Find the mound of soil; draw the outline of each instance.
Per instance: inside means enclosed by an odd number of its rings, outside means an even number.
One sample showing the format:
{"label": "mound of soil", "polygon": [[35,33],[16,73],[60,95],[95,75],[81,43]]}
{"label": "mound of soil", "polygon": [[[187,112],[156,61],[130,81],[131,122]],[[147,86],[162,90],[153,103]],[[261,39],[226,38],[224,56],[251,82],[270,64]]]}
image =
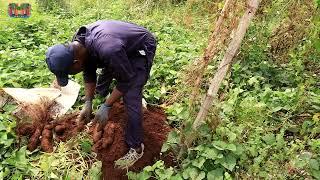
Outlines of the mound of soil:
{"label": "mound of soil", "polygon": [[[93,151],[97,152],[98,159],[102,161],[102,165],[103,179],[127,179],[127,170],[118,169],[114,168],[114,162],[126,154],[129,150],[129,149],[125,141],[125,129],[127,122],[127,115],[122,101],[114,104],[110,112],[108,121],[104,127],[100,127],[99,124],[93,124],[90,129],[90,133],[92,136],[94,142]],[[74,113],[66,115],[58,119],[52,119],[48,114],[49,111],[42,110],[32,123],[19,123],[16,130],[18,137],[27,136],[29,140],[28,148],[31,152],[40,145],[42,150],[46,152],[53,152],[53,141],[66,141],[84,129],[86,123],[78,121],[78,113]],[[166,117],[164,113],[161,109],[153,107],[149,107],[143,110],[143,115],[144,143],[145,147],[143,157],[136,162],[133,166],[128,169],[131,171],[138,172],[142,170],[145,166],[152,165],[156,160],[160,159],[164,160],[167,165],[174,165],[172,154],[167,154],[166,156],[160,157],[161,148],[166,139],[168,134],[171,129],[166,123]]]}
{"label": "mound of soil", "polygon": [[[104,133],[97,132],[98,128],[97,129],[98,124],[93,127],[93,137],[95,144],[92,148],[98,153],[98,159],[102,161],[103,169],[103,178],[106,179],[118,180],[121,179],[127,179],[126,174],[128,171],[114,168],[114,162],[120,158],[127,153],[129,149],[125,141],[125,129],[127,122],[127,114],[124,107],[122,103],[115,103],[112,108],[110,112],[109,119],[104,129]],[[145,148],[143,157],[136,162],[129,170],[136,172],[141,171],[145,166],[152,165],[156,160],[160,158],[160,154],[161,148],[166,139],[169,132],[170,128],[166,123],[166,117],[164,113],[161,109],[153,108],[149,107],[148,110],[144,109],[143,130],[144,128],[144,142]]]}

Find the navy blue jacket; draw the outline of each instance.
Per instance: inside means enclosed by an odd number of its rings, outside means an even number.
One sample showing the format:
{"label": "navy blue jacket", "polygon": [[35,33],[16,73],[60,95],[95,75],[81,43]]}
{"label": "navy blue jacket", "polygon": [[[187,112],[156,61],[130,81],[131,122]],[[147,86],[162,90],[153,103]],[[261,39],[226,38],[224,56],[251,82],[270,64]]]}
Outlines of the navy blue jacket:
{"label": "navy blue jacket", "polygon": [[136,75],[129,58],[137,55],[139,50],[146,50],[145,41],[149,38],[154,38],[148,30],[135,24],[113,20],[103,20],[81,27],[72,39],[78,41],[84,45],[89,52],[89,61],[85,64],[83,74],[85,83],[96,82],[96,68],[110,68],[114,74],[113,74],[117,81],[117,88],[120,92],[125,93],[128,91],[131,81]]}

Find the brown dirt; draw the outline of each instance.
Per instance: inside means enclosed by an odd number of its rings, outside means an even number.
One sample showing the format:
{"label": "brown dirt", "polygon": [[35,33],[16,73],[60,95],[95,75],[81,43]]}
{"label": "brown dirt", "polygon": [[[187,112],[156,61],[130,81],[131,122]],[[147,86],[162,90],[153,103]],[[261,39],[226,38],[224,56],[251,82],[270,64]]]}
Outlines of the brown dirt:
{"label": "brown dirt", "polygon": [[17,134],[21,135],[22,136],[31,136],[35,131],[35,126],[34,128],[33,124],[29,123],[23,123],[25,124],[20,124],[18,125],[16,130]]}
{"label": "brown dirt", "polygon": [[[126,174],[127,170],[115,169],[114,166],[114,162],[120,158],[128,152],[128,148],[125,142],[125,129],[127,121],[127,116],[125,112],[125,109],[122,103],[116,103],[113,107],[110,112],[109,119],[104,129],[104,133],[98,132],[96,131],[98,130],[97,125],[93,127],[93,137],[95,144],[93,148],[98,154],[98,158],[102,161],[103,165],[103,179],[127,179]],[[170,131],[170,127],[166,123],[166,117],[163,111],[157,108],[148,108],[148,110],[144,110],[144,118],[143,122],[144,134],[144,142],[145,148],[143,157],[138,161],[131,167],[128,169],[131,171],[137,172],[142,170],[145,166],[153,164],[156,160],[160,158],[160,154],[161,148],[166,139],[167,135]],[[166,156],[164,160],[172,161],[172,156]],[[99,137],[101,138],[99,141]]]}

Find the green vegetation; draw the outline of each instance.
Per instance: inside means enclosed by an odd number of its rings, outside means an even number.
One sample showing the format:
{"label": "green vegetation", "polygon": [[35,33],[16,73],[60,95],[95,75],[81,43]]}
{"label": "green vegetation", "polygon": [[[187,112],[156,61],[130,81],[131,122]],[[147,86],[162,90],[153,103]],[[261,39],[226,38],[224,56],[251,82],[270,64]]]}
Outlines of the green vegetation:
{"label": "green vegetation", "polygon": [[[259,179],[320,179],[320,37],[319,1],[294,1],[276,0],[272,1],[263,0],[259,9],[248,31],[228,77],[220,91],[220,97],[217,101],[208,118],[208,123],[200,127],[198,131],[199,137],[185,153],[180,155],[179,164],[174,167],[165,167],[163,161],[158,161],[152,166],[145,167],[140,173],[128,172],[131,179],[147,179],[152,176],[161,179],[240,179],[248,178]],[[147,28],[157,36],[158,48],[150,79],[145,89],[144,96],[148,103],[161,105],[168,101],[178,92],[188,88],[181,85],[186,66],[201,56],[219,11],[223,5],[223,1],[141,0],[125,0],[104,1],[74,0],[62,1],[41,0],[31,1],[32,7],[31,17],[27,19],[12,19],[5,16],[6,1],[1,1],[0,32],[0,87],[48,87],[53,78],[44,61],[45,53],[48,47],[54,44],[70,41],[78,27],[100,19],[116,19],[134,22]],[[0,179],[23,179],[27,178],[50,179],[69,179],[77,174],[76,179],[98,177],[98,171],[101,166],[97,161],[89,171],[87,164],[79,157],[86,156],[95,159],[94,154],[90,151],[91,143],[84,133],[65,143],[57,144],[55,152],[49,155],[38,151],[29,152],[23,142],[18,143],[15,136],[15,119],[10,115],[14,107],[7,105],[0,109]],[[189,103],[187,95],[175,102],[164,106],[168,115],[169,122],[174,128],[162,150],[170,150],[178,153],[181,147],[180,137],[191,132],[189,125],[195,118],[195,113],[188,108]],[[213,75],[217,62],[213,62],[209,67],[206,78]],[[80,73],[71,78],[82,84],[82,78]],[[216,128],[209,122],[213,119],[218,119],[220,123]],[[80,158],[68,159],[68,154],[75,154]],[[79,96],[75,109],[82,104]],[[205,93],[207,85],[203,84],[201,93]]]}

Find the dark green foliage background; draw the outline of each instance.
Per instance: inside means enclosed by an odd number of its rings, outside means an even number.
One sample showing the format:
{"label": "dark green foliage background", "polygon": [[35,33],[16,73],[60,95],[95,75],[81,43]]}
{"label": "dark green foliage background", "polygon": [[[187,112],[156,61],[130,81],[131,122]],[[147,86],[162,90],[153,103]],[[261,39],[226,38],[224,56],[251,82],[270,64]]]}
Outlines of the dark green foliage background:
{"label": "dark green foliage background", "polygon": [[[220,124],[215,130],[204,124],[199,130],[200,138],[192,145],[182,157],[177,167],[164,167],[163,162],[159,161],[152,166],[148,166],[140,174],[129,173],[129,177],[135,179],[147,179],[151,176],[161,179],[210,179],[255,178],[278,179],[313,178],[320,179],[320,139],[320,71],[320,26],[319,7],[314,15],[307,20],[311,23],[306,28],[305,35],[289,48],[284,59],[275,58],[271,51],[271,41],[273,33],[288,17],[288,8],[293,1],[276,0],[271,3],[264,1],[250,27],[242,44],[240,52],[236,58],[230,74],[227,78],[221,91],[225,95],[215,105],[215,110],[209,115],[208,120],[219,118]],[[45,0],[41,1],[32,1],[32,16],[27,19],[11,19],[6,17],[5,4],[1,0],[0,39],[0,87],[48,87],[54,77],[47,68],[44,59],[47,48],[52,45],[70,41],[74,33],[81,25],[90,23],[100,19],[115,19],[133,22],[145,27],[157,35],[158,49],[151,74],[151,78],[145,88],[144,97],[148,103],[161,105],[175,93],[191,87],[181,86],[181,77],[184,73],[183,67],[201,56],[218,12],[214,10],[223,7],[223,1],[201,1],[191,2],[187,1],[153,0],[141,1],[131,0],[127,1],[119,0],[112,1],[66,0],[54,1]],[[13,108],[5,106],[0,115],[0,179],[23,179],[34,176],[34,171],[31,167],[32,157],[25,148],[17,149],[14,130],[15,120],[10,114]],[[169,135],[167,143],[163,147],[163,152],[172,147],[172,151],[177,151],[181,145],[179,139],[181,135],[191,133],[187,126],[182,131],[179,124],[189,124],[195,117],[188,109],[188,95],[173,104],[166,107],[169,123],[176,129]],[[213,75],[217,60],[211,64],[206,76]],[[74,109],[81,108],[83,88]],[[82,80],[81,74],[70,77],[81,84]],[[320,6],[318,1],[314,1],[313,7]],[[302,8],[297,10],[297,16],[303,12]],[[95,105],[99,104],[102,99],[97,99]],[[204,84],[202,92],[206,90]]]}

